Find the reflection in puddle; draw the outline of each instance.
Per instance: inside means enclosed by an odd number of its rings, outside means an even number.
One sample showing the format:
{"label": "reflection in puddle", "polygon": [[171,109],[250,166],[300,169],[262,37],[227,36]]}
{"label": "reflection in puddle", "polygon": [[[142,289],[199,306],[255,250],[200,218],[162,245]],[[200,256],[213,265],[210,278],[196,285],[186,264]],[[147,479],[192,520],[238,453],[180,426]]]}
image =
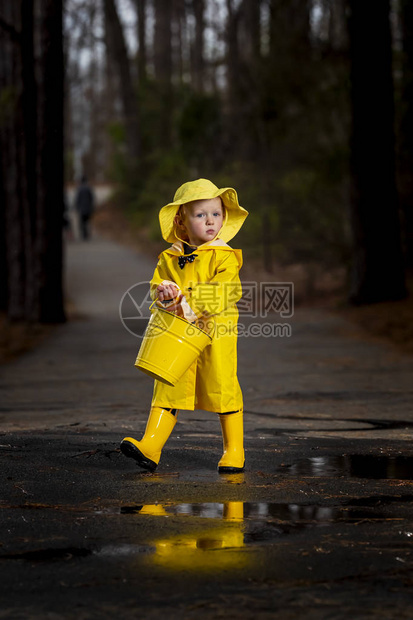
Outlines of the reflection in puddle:
{"label": "reflection in puddle", "polygon": [[[200,573],[223,571],[229,569],[242,569],[252,560],[245,551],[244,530],[244,502],[228,502],[224,504],[213,503],[197,504],[162,504],[144,505],[135,509],[135,514],[160,517],[176,516],[189,517],[197,517],[216,520],[208,527],[197,525],[193,528],[184,527],[182,532],[168,537],[157,538],[150,542],[155,548],[155,552],[146,559],[152,565],[172,570],[188,570]],[[131,510],[120,510],[124,514],[130,514]]]}
{"label": "reflection in puddle", "polygon": [[254,520],[268,520],[285,521],[290,523],[327,522],[337,517],[337,513],[343,511],[332,507],[312,505],[281,504],[262,502],[257,503],[241,502],[227,502],[225,503],[192,503],[170,504],[159,504],[136,506],[125,506],[120,509],[121,514],[134,514],[158,516],[186,516],[203,518],[241,521],[245,519]]}
{"label": "reflection in puddle", "polygon": [[120,544],[115,545],[107,545],[103,547],[96,552],[97,555],[111,557],[120,557],[124,556],[126,557],[144,553],[153,553],[157,550],[155,547],[148,545],[121,544]]}
{"label": "reflection in puddle", "polygon": [[173,516],[239,522],[244,524],[244,531],[247,524],[258,525],[263,522],[281,525],[284,532],[292,528],[296,529],[300,527],[305,528],[326,525],[339,522],[356,522],[362,520],[381,520],[385,518],[381,513],[374,512],[368,508],[364,510],[356,506],[328,506],[318,505],[270,503],[266,502],[228,502],[224,503],[201,503],[159,504],[128,506],[121,507],[120,514],[131,514],[169,517]]}
{"label": "reflection in puddle", "polygon": [[227,502],[225,503],[205,503],[191,504],[187,503],[175,504],[157,504],[137,506],[125,506],[120,509],[120,514],[134,514],[158,516],[167,516],[171,515],[232,520],[243,520],[244,516],[244,502]]}
{"label": "reflection in puddle", "polygon": [[288,536],[297,535],[311,528],[330,528],[344,524],[358,525],[362,523],[366,526],[377,522],[403,520],[399,515],[390,515],[375,504],[360,505],[356,499],[353,504],[327,506],[314,504],[254,502],[161,503],[124,506],[116,511],[140,522],[139,544],[127,544],[102,547],[97,553],[104,556],[121,557],[127,556],[134,561],[139,556],[139,562],[149,567],[170,571],[190,571],[194,574],[223,573],[228,570],[232,572],[261,565],[263,561],[263,550],[276,546]]}
{"label": "reflection in puddle", "polygon": [[[329,527],[336,523],[363,523],[387,519],[381,513],[368,508],[345,506],[331,506],[269,503],[265,502],[236,502],[212,503],[171,503],[125,506],[120,509],[121,514],[166,519],[173,518],[168,525],[173,531],[179,528],[179,533],[168,536],[150,538],[148,545],[154,551],[146,555],[145,560],[150,565],[172,570],[195,570],[199,572],[234,570],[251,566],[258,560],[261,546],[275,544],[286,535],[297,533],[308,528]],[[165,522],[159,528],[154,524],[155,531],[165,531]]]}
{"label": "reflection in puddle", "polygon": [[305,476],[318,477],[341,477],[339,476],[374,479],[413,479],[413,457],[395,456],[396,457],[385,456],[363,455],[343,455],[341,456],[326,456],[304,459],[293,464],[281,467],[280,471],[292,475],[301,477]]}

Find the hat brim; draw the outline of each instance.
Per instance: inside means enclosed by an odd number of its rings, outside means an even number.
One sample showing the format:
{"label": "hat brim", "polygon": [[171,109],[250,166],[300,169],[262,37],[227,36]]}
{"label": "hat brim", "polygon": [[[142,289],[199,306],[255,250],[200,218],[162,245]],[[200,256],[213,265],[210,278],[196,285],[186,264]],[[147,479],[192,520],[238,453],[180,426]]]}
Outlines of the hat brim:
{"label": "hat brim", "polygon": [[162,236],[167,242],[173,243],[180,239],[176,234],[174,221],[180,206],[196,200],[202,200],[220,197],[226,209],[227,213],[226,220],[218,235],[219,238],[226,242],[230,241],[239,231],[248,215],[248,211],[239,205],[237,193],[235,189],[227,187],[219,189],[215,192],[207,191],[201,191],[194,194],[191,199],[184,202],[180,201],[171,202],[160,209],[159,218]]}

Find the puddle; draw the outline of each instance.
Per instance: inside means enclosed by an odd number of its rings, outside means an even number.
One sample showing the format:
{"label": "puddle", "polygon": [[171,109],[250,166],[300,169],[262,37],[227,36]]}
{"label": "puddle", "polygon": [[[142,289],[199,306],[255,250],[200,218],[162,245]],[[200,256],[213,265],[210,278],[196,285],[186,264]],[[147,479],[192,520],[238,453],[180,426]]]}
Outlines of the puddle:
{"label": "puddle", "polygon": [[[367,499],[366,505],[360,504],[360,497],[345,505],[324,505],[310,504],[230,501],[226,502],[141,504],[121,506],[112,506],[94,511],[95,515],[124,515],[134,521],[128,523],[128,532],[134,531],[131,539],[126,542],[118,542],[119,538],[125,539],[121,532],[115,530],[107,543],[90,549],[71,547],[52,549],[48,548],[0,555],[0,560],[25,560],[31,562],[46,562],[67,561],[93,556],[104,561],[125,561],[134,571],[136,566],[151,567],[168,571],[195,571],[201,574],[243,570],[261,562],[264,550],[281,542],[292,535],[297,535],[311,528],[329,528],[343,524],[355,525],[382,522],[404,521],[404,517],[390,515],[380,510],[380,496]],[[388,496],[383,496],[383,506],[391,502]],[[407,501],[408,496],[396,498],[401,501]]]}
{"label": "puddle", "polygon": [[291,476],[304,477],[350,477],[372,479],[386,479],[413,480],[413,457],[396,456],[352,455],[343,455],[341,456],[326,456],[304,459],[289,465],[281,466],[278,471]]}
{"label": "puddle", "polygon": [[413,503],[413,495],[409,494],[404,495],[394,496],[379,495],[366,497],[357,498],[347,502],[353,506],[360,506],[369,507],[367,506],[377,507],[387,505],[399,504],[408,503]]}
{"label": "puddle", "polygon": [[263,522],[272,523],[293,527],[312,527],[340,522],[348,523],[369,520],[383,520],[387,518],[381,514],[368,509],[364,510],[356,503],[360,500],[355,500],[354,505],[338,506],[327,506],[319,505],[270,503],[264,502],[186,503],[175,504],[171,503],[126,506],[120,507],[120,514],[163,517],[175,517],[209,519],[246,523],[250,522],[258,525]]}
{"label": "puddle", "polygon": [[[263,550],[309,528],[329,528],[336,524],[365,524],[387,521],[404,521],[398,517],[388,517],[375,508],[352,506],[327,506],[312,504],[288,504],[261,502],[211,502],[207,503],[170,503],[122,506],[119,513],[141,520],[147,517],[154,517],[162,522],[158,525],[154,522],[150,524],[149,547],[144,545],[142,553],[137,547],[119,548],[119,556],[143,553],[139,561],[149,566],[171,571],[195,571],[202,574],[249,569],[261,562]],[[102,548],[101,555],[117,555],[117,548],[113,548],[110,553]]]}
{"label": "puddle", "polygon": [[148,545],[124,544],[120,544],[116,545],[108,545],[103,547],[94,553],[99,556],[116,557],[126,557],[144,553],[153,553],[157,550],[154,546]]}

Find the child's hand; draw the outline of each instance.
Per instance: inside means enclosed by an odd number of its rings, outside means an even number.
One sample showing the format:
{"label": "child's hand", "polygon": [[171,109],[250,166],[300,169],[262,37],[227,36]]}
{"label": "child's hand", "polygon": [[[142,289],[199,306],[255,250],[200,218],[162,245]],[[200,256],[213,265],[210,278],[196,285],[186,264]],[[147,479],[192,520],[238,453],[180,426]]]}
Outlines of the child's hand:
{"label": "child's hand", "polygon": [[160,284],[157,288],[158,297],[161,302],[167,300],[171,300],[175,298],[179,294],[180,290],[176,285],[172,284]]}

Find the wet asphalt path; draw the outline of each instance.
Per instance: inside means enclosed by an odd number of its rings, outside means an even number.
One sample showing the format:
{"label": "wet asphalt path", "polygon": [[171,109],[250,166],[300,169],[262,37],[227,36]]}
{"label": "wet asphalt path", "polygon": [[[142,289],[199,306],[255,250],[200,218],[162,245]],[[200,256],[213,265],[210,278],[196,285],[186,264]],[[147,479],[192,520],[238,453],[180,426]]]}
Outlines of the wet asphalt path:
{"label": "wet asphalt path", "polygon": [[[132,366],[140,341],[121,324],[118,307],[125,292],[134,285],[134,301],[139,304],[154,266],[147,258],[96,237],[89,243],[73,242],[67,246],[67,292],[76,311],[71,322],[59,327],[35,350],[1,369],[0,454],[2,485],[0,500],[0,618],[178,618],[413,618],[413,536],[412,357],[402,356],[385,344],[366,341],[344,320],[314,309],[298,309],[288,322],[291,326],[291,337],[244,337],[239,339],[239,375],[245,398],[246,472],[237,476],[219,476],[215,470],[222,446],[217,416],[204,412],[182,412],[155,474],[143,473],[117,450],[123,435],[143,432],[151,397],[152,382]],[[244,324],[280,322],[278,314],[261,318],[244,318]],[[137,307],[127,294],[122,308],[123,316],[132,316]],[[135,316],[126,324],[139,334],[146,323]]]}

